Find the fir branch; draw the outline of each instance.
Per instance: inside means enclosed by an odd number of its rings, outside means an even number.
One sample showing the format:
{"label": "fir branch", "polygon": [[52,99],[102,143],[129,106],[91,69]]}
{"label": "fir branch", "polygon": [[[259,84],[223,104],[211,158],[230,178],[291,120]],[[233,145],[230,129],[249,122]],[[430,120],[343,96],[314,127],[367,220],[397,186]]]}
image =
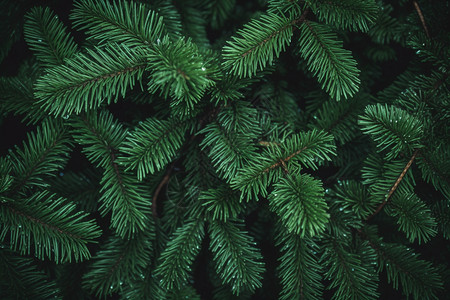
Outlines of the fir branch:
{"label": "fir branch", "polygon": [[187,115],[193,110],[194,106],[200,99],[203,95],[206,89],[215,83],[209,77],[212,68],[200,52],[197,46],[190,40],[180,39],[174,43],[167,38],[163,38],[147,56],[148,62],[147,70],[151,72],[148,88],[151,93],[159,92],[164,98],[172,97],[174,101],[171,105],[173,106],[178,104],[184,102],[186,109],[185,115]]}
{"label": "fir branch", "polygon": [[247,165],[243,167],[236,177],[231,180],[231,186],[242,191],[241,197],[250,198],[252,194],[257,196],[260,192],[262,196],[267,196],[267,187],[272,182],[276,182],[278,178],[282,177],[282,171],[300,168],[300,164],[315,169],[318,160],[329,160],[334,153],[335,146],[331,142],[332,136],[322,131],[314,130],[293,135],[278,147],[274,147],[264,148],[262,153],[255,156],[253,160]]}
{"label": "fir branch", "polygon": [[87,214],[76,210],[75,205],[46,192],[39,192],[27,199],[9,200],[4,198],[0,204],[2,224],[1,222],[2,231],[0,239],[4,240],[6,233],[10,231],[10,239],[11,247],[23,254],[31,254],[32,242],[34,245],[34,255],[40,259],[44,259],[46,256],[60,263],[74,260],[78,261],[90,258],[90,254],[86,244],[94,242],[95,238],[99,237],[101,232],[96,224],[91,220],[88,221],[84,220]]}
{"label": "fir branch", "polygon": [[49,8],[33,7],[25,16],[24,33],[25,39],[29,46],[35,53],[36,56],[43,66],[45,68],[53,67],[62,64],[65,59],[70,58],[78,51],[77,46],[70,35],[66,33],[66,28],[54,13]]}
{"label": "fir branch", "polygon": [[232,180],[236,175],[239,169],[246,165],[251,159],[256,152],[256,150],[253,144],[252,137],[257,137],[248,132],[242,133],[243,131],[228,130],[216,122],[214,122],[204,126],[206,127],[197,133],[205,135],[200,145],[203,151],[208,148],[208,154],[218,174],[228,181]]}
{"label": "fir branch", "polygon": [[376,208],[376,204],[375,200],[379,200],[370,197],[370,194],[368,190],[364,185],[357,181],[349,180],[339,182],[334,188],[335,194],[336,196],[335,201],[344,209],[351,209],[356,215],[362,219],[365,219],[369,217],[372,211]]}
{"label": "fir branch", "polygon": [[217,273],[224,284],[230,284],[234,294],[239,295],[245,289],[253,291],[262,285],[261,281],[264,268],[264,264],[261,260],[261,255],[259,250],[253,246],[252,239],[246,232],[241,229],[243,224],[239,223],[235,224],[231,222],[213,221],[209,226],[209,231],[211,239],[210,248],[214,256],[215,268]]}
{"label": "fir branch", "polygon": [[419,245],[426,242],[436,235],[436,221],[432,215],[430,208],[414,193],[409,194],[402,194],[396,193],[391,199],[390,205],[385,209],[387,215],[397,218],[397,223],[399,226],[399,230],[403,231],[411,242],[418,240]]}
{"label": "fir branch", "polygon": [[[38,187],[47,187],[48,185],[45,181],[45,177],[54,176],[56,171],[60,169],[64,166],[68,159],[67,155],[70,149],[71,144],[66,131],[62,123],[47,118],[35,132],[28,133],[28,142],[23,144],[23,149],[16,147],[16,152],[11,152],[10,156],[10,160],[12,164],[12,171],[16,179],[8,194],[14,196],[17,192],[21,192],[25,189],[29,189],[33,186]],[[63,155],[65,152],[66,156]]]}
{"label": "fir branch", "polygon": [[130,132],[120,149],[121,152],[125,154],[120,160],[120,163],[124,164],[127,170],[137,170],[137,177],[139,181],[143,180],[148,173],[152,174],[164,168],[170,162],[174,159],[185,140],[185,134],[191,124],[189,120],[184,122],[172,118],[168,120],[160,120],[153,118],[148,118],[137,126],[134,131]]}
{"label": "fir branch", "polygon": [[388,203],[389,199],[395,191],[400,183],[404,177],[406,173],[411,166],[419,152],[419,149],[416,149],[413,154],[412,156],[399,176],[393,185],[390,189],[386,197],[383,202],[379,205],[373,213],[366,218],[366,221],[369,221],[371,219],[380,212],[387,203]]}
{"label": "fir branch", "polygon": [[236,219],[239,214],[243,212],[245,207],[239,200],[239,194],[234,191],[230,189],[225,185],[221,185],[221,186],[202,191],[198,199],[206,209],[205,210],[208,215],[212,221],[219,220],[225,222],[231,219]]}
{"label": "fir branch", "polygon": [[96,255],[92,258],[92,262],[88,270],[83,277],[83,286],[96,294],[97,297],[103,297],[122,290],[124,285],[132,284],[133,280],[140,277],[145,271],[146,266],[150,264],[150,260],[152,249],[152,241],[155,237],[154,232],[151,228],[137,235],[133,239],[125,240],[115,236],[111,236]]}
{"label": "fir branch", "polygon": [[363,238],[367,240],[370,246],[376,251],[378,258],[379,271],[386,270],[388,282],[392,283],[393,287],[398,290],[401,285],[404,294],[405,292],[408,296],[412,294],[415,299],[437,299],[436,294],[442,287],[442,278],[438,271],[430,262],[420,259],[418,255],[412,249],[402,245],[394,243],[384,243],[381,238],[377,236],[376,231],[373,227],[366,227],[362,230],[357,230],[358,234]]}
{"label": "fir branch", "polygon": [[144,54],[142,50],[128,48],[117,45],[114,47],[110,47],[103,49],[97,48],[93,51],[88,49],[86,53],[79,53],[71,59],[66,60],[64,65],[58,66],[47,70],[47,73],[38,79],[35,86],[35,96],[43,109],[50,113],[58,115],[66,115],[74,112],[78,114],[81,111],[99,107],[105,100],[108,104],[112,101],[116,102],[120,94],[123,98],[127,89],[134,86],[136,79],[140,80],[146,66]]}
{"label": "fir branch", "polygon": [[320,234],[325,230],[325,226],[330,216],[327,212],[327,205],[324,199],[324,191],[321,182],[306,174],[301,175],[297,174],[286,178],[282,178],[274,184],[274,189],[269,196],[269,203],[270,209],[279,215],[281,221],[288,231],[296,234],[302,237],[312,237]]}
{"label": "fir branch", "polygon": [[230,68],[232,73],[241,77],[250,77],[256,74],[257,70],[261,70],[272,63],[275,57],[278,57],[289,43],[292,35],[292,28],[294,23],[292,19],[274,14],[269,13],[260,17],[260,19],[255,19],[245,25],[243,29],[239,30],[237,34],[241,36],[232,38],[223,49],[223,56],[225,60],[224,65],[225,68]]}
{"label": "fir branch", "polygon": [[377,278],[373,276],[374,270],[362,267],[361,256],[356,253],[352,253],[346,246],[344,242],[331,237],[325,241],[328,251],[324,252],[321,258],[321,261],[326,263],[328,269],[325,275],[325,278],[330,279],[331,283],[328,288],[330,289],[337,288],[333,297],[333,299],[376,299],[378,295],[377,291]]}
{"label": "fir branch", "polygon": [[431,152],[421,153],[418,158],[417,162],[422,174],[422,178],[427,182],[432,184],[435,188],[443,193],[446,198],[450,199],[450,174],[448,174],[450,171],[450,163],[446,149],[449,147],[441,146],[443,147],[435,147],[437,148],[430,147]]}
{"label": "fir branch", "polygon": [[102,186],[101,190],[102,194],[100,201],[102,204],[99,209],[103,216],[112,209],[111,225],[121,237],[129,237],[146,228],[148,219],[147,214],[150,214],[150,199],[147,198],[148,192],[143,184],[134,181],[134,174],[130,174],[119,164],[117,155],[118,149],[125,139],[127,132],[106,110],[99,113],[89,113],[79,118],[75,118],[72,124],[75,128],[74,132],[75,138],[80,144],[85,146],[84,151],[91,162],[105,169],[100,183]]}
{"label": "fir branch", "polygon": [[286,234],[282,228],[278,227],[278,232],[276,238],[276,245],[281,247],[280,251],[282,255],[278,258],[279,264],[277,269],[282,287],[279,300],[289,300],[293,299],[302,300],[313,299],[317,300],[322,299],[323,288],[322,279],[322,267],[318,260],[317,256],[318,245],[310,239],[300,238],[296,233]]}
{"label": "fir branch", "polygon": [[129,47],[135,47],[153,45],[161,38],[165,30],[163,20],[156,12],[150,10],[142,3],[130,2],[122,0],[116,0],[112,3],[105,0],[79,0],[75,2],[75,9],[71,15],[71,17],[76,27],[83,30],[86,29],[91,38],[98,40],[100,44],[115,42],[123,44]]}
{"label": "fir branch", "polygon": [[184,224],[183,226],[179,227],[167,244],[159,259],[159,263],[155,271],[155,275],[161,278],[161,286],[167,290],[180,289],[187,281],[191,272],[191,267],[195,258],[199,253],[201,244],[204,234],[204,222],[200,220],[191,219]]}
{"label": "fir branch", "polygon": [[386,159],[396,158],[400,152],[409,152],[423,147],[421,140],[424,134],[423,129],[423,125],[420,119],[399,108],[392,106],[377,104],[379,105],[368,105],[365,110],[365,115],[361,116],[358,122],[359,125],[363,126],[363,132],[372,136],[380,151],[387,150]]}
{"label": "fir branch", "polygon": [[346,29],[355,31],[359,30],[365,32],[369,31],[369,26],[375,21],[378,11],[377,3],[373,0],[358,1],[346,0],[320,0],[312,1],[308,0],[307,3],[318,18],[320,20],[333,25],[340,29]]}
{"label": "fir branch", "polygon": [[341,97],[348,98],[352,96],[358,91],[360,80],[358,77],[359,71],[357,68],[357,63],[353,58],[350,52],[342,47],[342,42],[338,41],[336,35],[330,32],[326,26],[312,21],[305,20],[299,27],[300,31],[299,46],[301,57],[306,60],[309,69],[317,78],[323,89],[333,98],[339,101]]}
{"label": "fir branch", "polygon": [[171,38],[177,39],[181,37],[183,30],[182,17],[175,4],[175,3],[170,0],[159,0],[145,3],[150,9],[156,11],[158,15],[162,17],[162,21],[167,32]]}

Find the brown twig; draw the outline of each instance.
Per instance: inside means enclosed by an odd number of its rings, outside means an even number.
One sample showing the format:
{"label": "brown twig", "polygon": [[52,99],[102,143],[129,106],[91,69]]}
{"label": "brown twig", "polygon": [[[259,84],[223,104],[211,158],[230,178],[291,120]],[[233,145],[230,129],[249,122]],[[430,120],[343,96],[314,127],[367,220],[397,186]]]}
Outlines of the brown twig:
{"label": "brown twig", "polygon": [[400,175],[397,179],[393,186],[391,188],[386,198],[377,208],[373,214],[366,218],[366,222],[372,218],[382,210],[383,208],[388,202],[390,198],[395,191],[407,172],[411,166],[417,155],[420,149],[416,149]]}
{"label": "brown twig", "polygon": [[423,14],[418,3],[414,0],[413,3],[414,6],[418,14],[421,21],[423,27],[426,34],[429,39],[431,38],[425,21]]}
{"label": "brown twig", "polygon": [[161,190],[168,182],[170,178],[171,173],[174,167],[174,164],[173,164],[167,169],[166,173],[157,187],[153,196],[152,201],[152,214],[155,219],[159,218],[157,211],[157,201],[159,194]]}

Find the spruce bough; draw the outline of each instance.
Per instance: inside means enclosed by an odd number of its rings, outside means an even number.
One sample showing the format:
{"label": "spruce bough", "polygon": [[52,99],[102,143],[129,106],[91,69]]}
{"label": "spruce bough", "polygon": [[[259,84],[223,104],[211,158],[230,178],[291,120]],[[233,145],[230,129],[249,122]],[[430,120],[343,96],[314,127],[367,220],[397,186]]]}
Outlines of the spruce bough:
{"label": "spruce bough", "polygon": [[384,299],[388,298],[443,299],[449,291],[450,183],[450,102],[448,12],[446,1],[361,1],[283,0],[251,1],[199,0],[177,1],[75,0],[68,15],[58,15],[54,1],[47,7],[34,7],[32,3],[2,1],[1,34],[8,41],[0,46],[1,68],[5,68],[16,41],[24,40],[32,54],[0,79],[0,107],[2,126],[13,120],[30,126],[22,143],[13,146],[7,138],[2,140],[9,149],[0,154],[0,298],[9,299],[106,299]]}

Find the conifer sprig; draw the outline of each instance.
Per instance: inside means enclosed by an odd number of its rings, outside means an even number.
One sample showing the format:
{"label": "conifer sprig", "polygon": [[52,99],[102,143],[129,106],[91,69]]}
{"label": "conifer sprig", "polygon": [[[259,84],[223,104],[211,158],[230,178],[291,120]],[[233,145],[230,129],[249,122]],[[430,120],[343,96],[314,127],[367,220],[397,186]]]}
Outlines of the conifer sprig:
{"label": "conifer sprig", "polygon": [[308,239],[300,238],[296,233],[285,234],[284,230],[280,230],[276,238],[277,245],[281,247],[281,252],[282,256],[278,259],[280,263],[278,267],[279,276],[282,287],[280,294],[280,300],[301,299],[322,299],[323,284],[322,283],[322,270],[316,256],[318,248],[317,244]]}
{"label": "conifer sprig", "polygon": [[148,61],[148,69],[151,73],[148,88],[151,93],[158,91],[165,99],[170,97],[174,100],[172,105],[176,105],[181,101],[185,102],[185,114],[187,115],[193,110],[194,104],[198,102],[207,88],[211,86],[214,82],[210,79],[208,75],[210,71],[205,59],[200,54],[197,46],[189,40],[180,39],[176,42],[171,42],[167,37],[155,45],[154,51],[150,52],[147,57]]}
{"label": "conifer sprig", "polygon": [[129,285],[133,279],[144,277],[145,268],[150,262],[152,246],[151,241],[155,238],[153,230],[149,229],[144,233],[142,233],[129,240],[124,240],[115,236],[111,236],[101,249],[93,258],[88,271],[83,277],[83,286],[93,292],[98,297],[103,297],[110,295],[123,289],[125,285]]}
{"label": "conifer sprig", "polygon": [[69,138],[67,131],[62,122],[49,119],[46,119],[35,131],[28,134],[28,141],[23,143],[23,149],[16,147],[15,153],[12,150],[9,158],[12,166],[12,173],[16,180],[8,193],[14,197],[15,193],[24,191],[24,189],[30,189],[34,187],[46,188],[48,184],[45,179],[51,176],[55,176],[57,170],[62,170],[68,159],[68,154],[71,148],[72,143]]}
{"label": "conifer sprig", "polygon": [[46,74],[39,78],[35,86],[35,96],[43,109],[56,115],[61,115],[65,116],[74,113],[79,113],[93,108],[97,108],[104,102],[109,103],[117,101],[120,94],[123,98],[127,90],[135,85],[136,80],[140,80],[146,66],[145,56],[142,51],[136,50],[117,45],[103,49],[97,48],[95,51],[87,49],[86,53],[79,53],[63,65],[48,69]]}
{"label": "conifer sprig", "polygon": [[73,260],[76,262],[85,260],[91,257],[87,244],[92,243],[100,236],[101,231],[97,225],[91,220],[85,220],[87,214],[77,210],[75,205],[55,196],[45,191],[36,193],[29,198],[17,199],[12,200],[8,198],[2,197],[0,205],[1,223],[0,240],[4,241],[8,232],[10,233],[9,242],[11,248],[23,254],[33,254],[38,258],[42,260],[47,257],[59,263],[70,262]]}
{"label": "conifer sprig", "polygon": [[111,3],[106,0],[80,0],[75,2],[75,8],[71,16],[75,26],[82,30],[86,30],[90,38],[98,40],[99,44],[104,44],[112,42],[122,43],[129,47],[149,46],[155,43],[161,38],[165,30],[162,18],[154,11],[149,10],[143,3],[130,2],[121,0],[116,0]]}
{"label": "conifer sprig", "polygon": [[333,299],[341,299],[345,297],[349,299],[377,299],[377,278],[374,276],[375,270],[368,269],[363,267],[360,255],[356,253],[352,253],[350,249],[346,248],[345,244],[334,238],[330,238],[326,243],[328,250],[326,250],[321,258],[326,264],[328,269],[325,275],[325,278],[330,279],[331,283],[328,288],[331,289],[336,288]]}
{"label": "conifer sprig", "polygon": [[325,160],[329,160],[331,155],[333,155],[335,147],[331,142],[333,140],[332,136],[322,131],[314,130],[293,135],[282,144],[272,147],[265,148],[261,154],[256,155],[249,165],[244,166],[235,178],[232,179],[231,184],[233,188],[241,190],[243,192],[241,197],[248,199],[261,193],[262,196],[267,196],[267,188],[272,182],[276,182],[278,178],[281,178],[283,173],[293,170],[299,169],[301,165],[315,169],[317,168],[317,162]]}
{"label": "conifer sprig", "polygon": [[25,17],[24,31],[25,39],[30,47],[35,53],[44,68],[54,67],[62,64],[64,59],[71,58],[78,50],[73,38],[68,34],[65,26],[49,8],[35,7],[28,12]]}
{"label": "conifer sprig", "polygon": [[346,29],[356,31],[361,31],[368,32],[370,25],[375,21],[379,9],[377,3],[373,0],[354,1],[350,0],[313,0],[315,1],[308,0],[307,2],[316,16],[322,21],[335,26],[341,29]]}
{"label": "conifer sprig", "polygon": [[359,72],[357,68],[357,63],[353,58],[350,51],[343,48],[342,42],[338,41],[336,35],[330,31],[327,26],[311,21],[307,20],[299,25],[300,32],[299,45],[300,54],[306,61],[309,69],[317,78],[323,89],[333,98],[339,101],[341,97],[348,98],[354,95],[359,90],[360,79],[358,78]]}
{"label": "conifer sprig", "polygon": [[397,194],[392,197],[389,206],[386,207],[386,213],[391,216],[397,219],[397,224],[399,225],[399,229],[405,233],[408,239],[412,242],[417,240],[419,244],[426,242],[436,235],[436,221],[431,212],[430,208],[415,194]]}
{"label": "conifer sprig", "polygon": [[211,239],[210,249],[213,252],[216,271],[223,283],[230,285],[234,294],[239,295],[244,290],[254,291],[256,288],[261,287],[262,274],[264,270],[264,263],[260,261],[262,257],[258,249],[254,247],[252,239],[247,233],[242,230],[242,224],[238,223],[236,225],[231,222],[215,221],[209,224],[209,231]]}
{"label": "conifer sprig", "polygon": [[296,174],[291,174],[293,175],[286,178],[282,178],[274,184],[274,189],[269,196],[269,207],[280,217],[281,221],[288,231],[303,237],[311,237],[321,234],[325,229],[325,225],[328,221],[329,215],[327,212],[327,205],[324,199],[324,190],[320,181],[313,178],[307,174],[300,175]]}
{"label": "conifer sprig", "polygon": [[0,297],[6,299],[13,295],[18,298],[23,299],[34,299],[38,300],[53,299],[60,299],[60,291],[55,282],[50,280],[49,276],[43,271],[38,269],[31,258],[18,256],[12,251],[3,248],[0,252],[0,276],[2,280],[0,283]]}
{"label": "conifer sprig", "polygon": [[266,66],[271,64],[280,54],[290,42],[292,35],[293,20],[289,18],[271,13],[260,16],[260,19],[255,19],[245,25],[243,29],[239,30],[237,34],[241,36],[232,38],[223,49],[223,56],[225,60],[224,65],[225,68],[230,68],[233,73],[242,77],[250,77],[256,74],[257,70],[263,70]]}
{"label": "conifer sprig", "polygon": [[378,104],[376,105],[367,106],[365,110],[365,115],[360,117],[359,124],[363,127],[363,131],[368,134],[372,135],[379,149],[379,151],[388,150],[386,155],[387,159],[391,159],[395,158],[403,151],[411,152],[415,149],[422,148],[421,138],[423,137],[423,126],[419,120],[405,111],[396,107]]}
{"label": "conifer sprig", "polygon": [[175,119],[164,120],[160,120],[153,118],[149,118],[138,125],[134,131],[130,132],[120,149],[126,155],[121,159],[121,163],[125,165],[127,170],[137,170],[137,176],[138,180],[142,180],[148,173],[152,174],[162,169],[173,159],[185,140],[185,134],[189,126],[186,122],[180,122]]}
{"label": "conifer sprig", "polygon": [[428,261],[421,259],[417,253],[414,253],[413,249],[400,244],[384,242],[381,238],[376,235],[376,229],[373,227],[366,227],[358,233],[369,242],[370,246],[374,249],[377,254],[378,260],[379,272],[385,270],[389,281],[397,291],[401,287],[404,293],[411,295],[416,299],[437,299],[436,293],[442,289],[442,283],[441,276],[436,268]]}
{"label": "conifer sprig", "polygon": [[84,116],[78,118],[73,122],[75,139],[82,145],[85,146],[84,150],[91,162],[105,169],[100,183],[102,195],[99,200],[102,204],[99,209],[103,215],[112,210],[111,224],[116,230],[118,235],[122,237],[130,237],[140,231],[146,229],[150,212],[151,203],[148,190],[140,183],[134,181],[135,175],[126,171],[122,165],[119,165],[118,150],[124,141],[127,133],[118,121],[113,119],[112,115],[106,111],[98,113],[89,113]]}
{"label": "conifer sprig", "polygon": [[160,257],[158,266],[155,270],[155,274],[160,277],[162,281],[161,284],[166,290],[179,289],[187,282],[191,273],[193,261],[199,252],[204,233],[204,222],[200,220],[190,220],[180,227],[177,230],[174,234],[174,239],[171,239]]}

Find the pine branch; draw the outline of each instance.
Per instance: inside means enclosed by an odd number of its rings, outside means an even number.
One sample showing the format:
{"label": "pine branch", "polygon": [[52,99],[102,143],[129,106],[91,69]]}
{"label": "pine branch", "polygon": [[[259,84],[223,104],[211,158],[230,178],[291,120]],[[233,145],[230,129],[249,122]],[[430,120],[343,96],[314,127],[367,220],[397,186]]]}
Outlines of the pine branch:
{"label": "pine branch", "polygon": [[161,278],[161,284],[163,288],[167,290],[180,289],[184,283],[186,283],[190,275],[192,263],[199,252],[204,233],[204,222],[200,220],[188,220],[183,226],[178,228],[162,253],[159,259],[159,263],[154,273]]}
{"label": "pine branch", "polygon": [[440,145],[436,147],[430,146],[427,150],[429,151],[422,151],[417,160],[417,164],[422,174],[422,178],[427,182],[433,185],[435,189],[439,191],[448,199],[450,199],[450,160],[448,157],[448,151],[449,147],[445,145]]}
{"label": "pine branch", "polygon": [[312,237],[320,234],[325,230],[325,226],[330,216],[327,212],[328,207],[324,199],[324,191],[321,182],[306,174],[301,175],[297,174],[285,178],[282,178],[274,184],[274,189],[269,196],[269,203],[270,209],[280,216],[281,221],[288,231],[298,235],[302,238],[305,237]]}
{"label": "pine branch", "polygon": [[361,116],[358,124],[363,126],[363,132],[370,134],[376,143],[379,151],[388,150],[386,157],[389,160],[397,157],[400,152],[410,152],[415,149],[422,148],[421,138],[423,137],[423,126],[421,121],[417,118],[411,115],[405,111],[396,107],[392,106],[378,104],[367,106],[365,110],[365,115]]}
{"label": "pine branch", "polygon": [[281,227],[276,238],[276,245],[280,246],[282,255],[278,260],[280,263],[278,267],[278,271],[280,280],[282,287],[279,300],[290,300],[323,299],[322,296],[323,287],[321,274],[322,268],[316,257],[318,247],[315,243],[308,239],[302,239],[296,234],[285,234],[283,229]]}
{"label": "pine branch", "polygon": [[129,240],[124,240],[115,236],[111,236],[101,249],[92,259],[92,262],[87,272],[83,277],[83,286],[91,291],[98,297],[103,297],[110,295],[123,289],[124,285],[131,285],[134,279],[143,276],[146,266],[150,264],[150,260],[152,248],[152,242],[155,238],[154,232],[151,228]]}
{"label": "pine branch", "polygon": [[185,134],[190,126],[190,122],[181,122],[173,118],[166,120],[160,120],[153,118],[148,118],[137,126],[134,131],[130,132],[120,148],[120,151],[125,154],[119,161],[129,170],[137,170],[137,177],[139,181],[143,180],[149,173],[152,174],[164,168],[170,162],[174,159],[185,140]]}
{"label": "pine branch", "polygon": [[299,46],[301,57],[306,60],[308,68],[321,84],[321,87],[333,98],[339,101],[341,97],[348,98],[352,96],[358,91],[360,80],[358,77],[359,71],[356,66],[357,64],[350,52],[342,47],[342,42],[338,41],[336,35],[330,32],[328,27],[312,21],[305,20],[299,27],[300,31]]}
{"label": "pine branch", "polygon": [[154,48],[147,57],[148,61],[148,69],[151,73],[148,88],[151,93],[159,92],[164,98],[173,97],[172,106],[178,105],[182,101],[185,106],[185,116],[194,109],[194,104],[198,103],[207,88],[214,84],[210,78],[210,73],[213,68],[201,54],[197,46],[189,40],[180,39],[176,42],[172,42],[167,38],[163,38]]}
{"label": "pine branch", "polygon": [[16,180],[8,193],[13,197],[17,193],[33,187],[47,187],[48,183],[45,181],[46,177],[54,176],[56,171],[62,169],[68,159],[68,154],[70,150],[71,143],[68,138],[66,130],[61,122],[48,119],[37,128],[36,132],[32,132],[28,134],[28,141],[23,143],[23,149],[16,147],[16,151],[10,154],[10,159],[12,166],[12,172]]}
{"label": "pine branch", "polygon": [[209,149],[208,154],[218,174],[228,181],[232,180],[240,169],[246,165],[256,153],[256,149],[253,144],[250,134],[227,130],[217,123],[209,123],[204,129],[199,132],[199,134],[204,134],[204,138],[201,144],[202,150]]}
{"label": "pine branch", "polygon": [[374,276],[375,271],[363,267],[360,255],[351,252],[345,247],[345,243],[333,238],[331,238],[326,241],[327,248],[331,251],[324,251],[321,261],[325,262],[328,269],[325,275],[325,278],[330,279],[331,283],[328,288],[330,289],[337,288],[333,296],[333,299],[376,299],[378,296],[376,279]]}
{"label": "pine branch", "polygon": [[411,249],[399,244],[389,243],[383,242],[376,234],[373,228],[367,227],[362,231],[357,232],[365,239],[367,239],[372,248],[377,252],[379,263],[379,271],[386,270],[388,282],[392,283],[393,287],[398,290],[401,285],[403,291],[407,296],[411,295],[416,299],[437,299],[436,294],[442,287],[442,279],[438,271],[430,262],[420,259],[418,255]]}
{"label": "pine branch", "polygon": [[[260,16],[260,19],[254,19],[236,33],[242,37],[233,37],[223,49],[223,56],[225,60],[224,65],[225,68],[230,68],[232,73],[241,77],[250,77],[256,74],[257,70],[263,70],[268,65],[272,64],[275,57],[278,57],[290,42],[294,20],[289,18],[271,13]],[[300,19],[304,19],[303,15]]]}
{"label": "pine branch", "polygon": [[104,49],[96,48],[94,51],[87,49],[86,53],[78,53],[71,59],[66,60],[64,65],[48,69],[46,74],[39,78],[35,86],[35,96],[43,109],[50,113],[63,116],[74,112],[78,114],[81,111],[99,107],[103,102],[109,103],[117,101],[120,94],[124,98],[126,90],[134,86],[136,79],[141,80],[146,64],[143,50],[127,48],[122,46],[117,45],[114,47],[109,47]]}
{"label": "pine branch", "polygon": [[143,3],[130,2],[122,0],[116,0],[112,3],[106,0],[79,0],[75,2],[75,8],[71,16],[71,18],[77,28],[86,31],[90,38],[98,40],[100,44],[105,44],[113,42],[121,43],[128,47],[136,47],[152,45],[156,43],[162,36],[165,30],[163,20],[156,12],[149,10]]}
{"label": "pine branch", "polygon": [[235,191],[231,190],[225,185],[221,185],[221,186],[203,191],[200,195],[198,200],[201,201],[206,211],[209,215],[212,221],[219,220],[225,222],[231,219],[236,219],[240,213],[244,212],[244,206],[239,200],[239,195]]}
{"label": "pine branch", "polygon": [[430,208],[415,194],[400,194],[396,193],[392,198],[390,205],[386,207],[386,213],[391,216],[397,219],[397,223],[399,226],[399,230],[404,232],[409,240],[413,242],[417,239],[419,244],[426,242],[436,235],[436,221],[432,215]]}
{"label": "pine branch", "polygon": [[376,204],[375,199],[371,198],[368,189],[366,189],[364,185],[359,182],[355,181],[346,181],[341,182],[334,187],[336,194],[335,201],[344,209],[351,209],[356,215],[362,219],[369,218],[371,212],[376,209]]}
{"label": "pine branch", "polygon": [[[90,254],[86,244],[94,242],[101,234],[99,228],[92,220],[86,221],[85,218],[87,214],[76,210],[75,205],[46,192],[39,192],[27,199],[20,199],[14,200],[2,197],[0,208],[2,233],[0,239],[4,240],[7,232],[10,232],[10,240],[11,248],[23,254],[33,254],[38,258],[42,260],[47,256],[58,263],[60,263],[74,260],[78,262],[90,258]],[[32,253],[32,246],[34,249]]]}
{"label": "pine branch", "polygon": [[399,176],[393,185],[390,189],[387,195],[384,200],[376,209],[371,215],[366,218],[366,221],[369,221],[371,219],[382,210],[384,206],[388,203],[389,199],[395,191],[414,161],[420,149],[416,149],[413,154],[412,156]]}
{"label": "pine branch", "polygon": [[119,165],[117,154],[119,148],[125,140],[127,133],[118,121],[113,119],[112,115],[106,111],[103,111],[98,114],[94,113],[89,113],[80,118],[75,118],[73,122],[75,138],[80,144],[86,146],[83,150],[86,154],[88,159],[94,164],[103,168],[104,172],[100,183],[102,186],[101,190],[102,194],[100,201],[102,204],[99,209],[103,216],[112,210],[111,225],[121,237],[128,237],[132,236],[138,232],[146,229],[150,210],[150,200],[148,196],[149,192],[145,186],[141,183],[136,182],[135,175],[125,171],[122,165]]}
{"label": "pine branch", "polygon": [[65,59],[73,57],[78,50],[73,38],[66,32],[66,28],[54,13],[49,8],[33,7],[25,16],[24,33],[26,42],[27,42],[31,50],[34,51],[36,56],[44,68],[54,67],[62,64]]}
{"label": "pine branch", "polygon": [[322,131],[313,130],[313,131],[306,132],[293,135],[278,147],[265,148],[261,154],[256,155],[249,165],[245,166],[231,182],[232,188],[242,190],[241,197],[245,197],[249,200],[252,195],[256,197],[260,192],[262,196],[267,196],[267,188],[272,182],[276,182],[278,178],[282,177],[285,169],[296,169],[300,168],[300,164],[315,169],[317,160],[329,160],[331,155],[334,153],[335,146],[331,144],[332,136],[327,134]]}
{"label": "pine branch", "polygon": [[373,0],[358,1],[346,0],[318,0],[312,1],[308,0],[307,3],[318,18],[320,20],[333,25],[340,29],[344,29],[356,31],[359,30],[364,32],[368,31],[371,24],[375,21],[378,11],[377,3]]}
{"label": "pine branch", "polygon": [[181,37],[183,30],[182,17],[180,13],[174,3],[170,0],[156,0],[158,1],[153,1],[149,3],[145,3],[150,9],[156,11],[158,15],[162,17],[162,21],[167,32],[171,38],[177,39]]}
{"label": "pine branch", "polygon": [[213,252],[216,272],[219,276],[224,284],[230,284],[234,294],[238,295],[245,289],[252,291],[261,286],[262,274],[264,270],[264,264],[260,261],[262,257],[258,249],[253,246],[252,239],[246,232],[242,231],[242,223],[234,224],[230,222],[215,221],[209,224],[209,231],[211,239],[210,249]]}

